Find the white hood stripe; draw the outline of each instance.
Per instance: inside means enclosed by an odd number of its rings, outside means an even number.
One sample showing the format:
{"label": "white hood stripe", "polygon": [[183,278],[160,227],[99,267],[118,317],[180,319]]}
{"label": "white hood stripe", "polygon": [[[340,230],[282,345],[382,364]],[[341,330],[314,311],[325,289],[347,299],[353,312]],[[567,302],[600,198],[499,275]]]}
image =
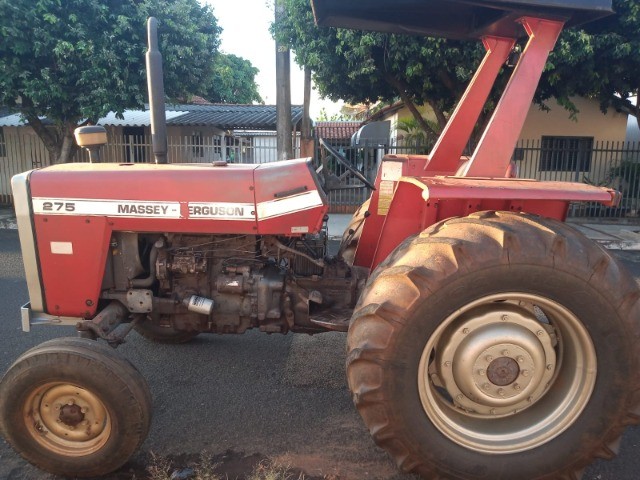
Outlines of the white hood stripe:
{"label": "white hood stripe", "polygon": [[[180,202],[96,199],[55,198],[33,197],[33,213],[45,215],[102,216],[118,217],[180,219]],[[317,190],[312,190],[303,193],[280,199],[276,199],[259,203],[255,209],[253,204],[226,202],[191,202],[187,204],[189,213],[187,218],[192,219],[246,221],[265,220],[322,206],[323,202]]]}

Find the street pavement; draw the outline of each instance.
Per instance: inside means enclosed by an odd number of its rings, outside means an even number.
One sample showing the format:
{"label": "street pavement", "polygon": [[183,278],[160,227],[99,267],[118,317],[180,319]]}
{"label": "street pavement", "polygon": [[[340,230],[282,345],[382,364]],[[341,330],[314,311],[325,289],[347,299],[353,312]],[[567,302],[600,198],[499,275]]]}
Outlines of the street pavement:
{"label": "street pavement", "polygon": [[[135,364],[148,381],[154,401],[154,416],[150,434],[137,455],[118,473],[106,478],[121,480],[140,476],[150,452],[170,457],[178,467],[182,458],[206,451],[220,459],[241,457],[250,459],[271,458],[304,470],[308,477],[348,480],[377,479],[407,480],[415,477],[399,474],[386,454],[374,445],[350,400],[343,367],[345,359],[345,335],[338,333],[315,335],[266,335],[255,331],[239,336],[202,335],[190,344],[175,346],[155,345],[132,333],[118,350]],[[74,334],[73,329],[58,327],[36,327],[28,334],[20,331],[19,308],[28,299],[16,231],[0,228],[0,370],[4,372],[19,355],[29,348],[51,338]],[[627,429],[623,439],[619,456],[611,462],[597,461],[584,475],[585,480],[634,480],[640,476],[640,427]],[[42,473],[22,460],[5,442],[0,440],[0,480],[53,480],[57,477]],[[626,250],[617,253],[636,277],[640,280],[640,252]],[[231,479],[236,477],[232,470],[227,470]]]}

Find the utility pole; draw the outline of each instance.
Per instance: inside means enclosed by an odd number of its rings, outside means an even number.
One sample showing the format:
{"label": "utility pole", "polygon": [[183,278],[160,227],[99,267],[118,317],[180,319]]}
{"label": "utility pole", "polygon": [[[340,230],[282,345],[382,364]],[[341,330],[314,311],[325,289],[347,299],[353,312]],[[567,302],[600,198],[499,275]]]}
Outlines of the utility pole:
{"label": "utility pole", "polygon": [[[292,142],[291,98],[290,87],[290,50],[286,45],[282,45],[276,39],[276,82],[277,144],[277,160],[285,160],[293,157]],[[285,10],[283,0],[275,0],[275,16],[276,22],[285,14]]]}

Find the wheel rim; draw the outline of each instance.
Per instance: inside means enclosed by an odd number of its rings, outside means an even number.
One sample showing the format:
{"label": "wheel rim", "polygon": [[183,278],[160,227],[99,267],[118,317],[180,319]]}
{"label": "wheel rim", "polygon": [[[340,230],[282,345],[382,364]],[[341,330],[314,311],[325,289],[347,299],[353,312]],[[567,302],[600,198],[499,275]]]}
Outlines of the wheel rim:
{"label": "wheel rim", "polygon": [[97,395],[89,390],[75,385],[62,382],[51,382],[37,388],[29,396],[24,408],[23,415],[28,431],[37,443],[56,454],[73,457],[88,455],[100,449],[107,441],[111,432],[111,421],[107,410]]}
{"label": "wheel rim", "polygon": [[421,402],[428,417],[439,430],[452,441],[469,449],[485,453],[513,453],[538,447],[560,434],[573,424],[588,403],[595,384],[597,363],[595,349],[586,329],[575,315],[557,302],[545,297],[522,293],[508,293],[485,297],[471,303],[449,316],[437,329],[427,342],[419,364],[418,383]]}

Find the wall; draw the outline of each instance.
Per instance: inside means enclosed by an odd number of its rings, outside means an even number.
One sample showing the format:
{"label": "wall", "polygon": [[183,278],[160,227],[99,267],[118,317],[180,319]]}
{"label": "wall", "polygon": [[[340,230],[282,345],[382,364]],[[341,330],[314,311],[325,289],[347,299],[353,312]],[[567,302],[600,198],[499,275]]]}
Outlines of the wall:
{"label": "wall", "polygon": [[17,127],[2,127],[4,142],[3,155],[0,159],[0,203],[11,203],[11,178],[15,175],[32,169],[37,167],[49,165],[49,156],[48,152],[33,130],[31,128]]}
{"label": "wall", "polygon": [[547,102],[552,111],[547,112],[543,111],[536,105],[531,105],[524,127],[520,136],[521,139],[530,140],[540,139],[543,135],[593,137],[595,141],[625,141],[627,121],[627,115],[616,112],[610,108],[606,115],[601,112],[597,101],[583,98],[572,98],[573,102],[579,110],[576,121],[571,120],[567,111],[553,100]]}
{"label": "wall", "polygon": [[[548,103],[551,111],[547,112],[534,105],[530,108],[525,125],[520,137],[524,153],[520,162],[520,169],[527,177],[557,181],[585,181],[598,184],[606,182],[610,172],[610,166],[620,161],[622,153],[617,153],[619,143],[625,140],[627,121],[627,115],[616,112],[611,109],[605,114],[600,110],[598,101],[581,98],[572,99],[579,111],[576,120],[569,119],[569,112],[552,100]],[[580,168],[552,171],[541,171],[540,166],[540,143],[543,136],[564,137],[588,137],[593,139],[593,150],[590,156],[589,168],[584,172]],[[565,155],[572,155],[576,152],[568,151]]]}

